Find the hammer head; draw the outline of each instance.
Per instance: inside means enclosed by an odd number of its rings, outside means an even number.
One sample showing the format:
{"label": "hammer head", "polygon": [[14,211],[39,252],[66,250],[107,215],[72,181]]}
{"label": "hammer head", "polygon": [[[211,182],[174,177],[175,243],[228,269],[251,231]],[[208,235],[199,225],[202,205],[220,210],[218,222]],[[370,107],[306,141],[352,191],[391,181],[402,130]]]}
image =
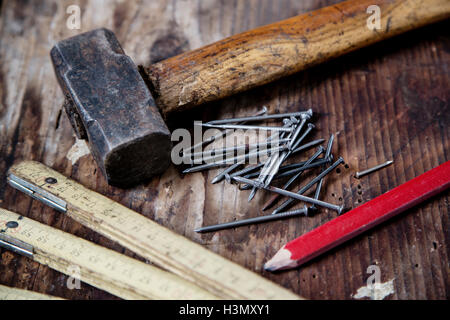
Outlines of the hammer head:
{"label": "hammer head", "polygon": [[106,29],[97,29],[59,42],[51,49],[51,56],[58,81],[66,97],[65,109],[78,138],[88,140],[91,151],[98,165],[110,184],[125,187],[138,183],[164,171],[170,163],[171,140],[170,133],[157,108],[154,100],[134,63],[124,52],[114,34]]}

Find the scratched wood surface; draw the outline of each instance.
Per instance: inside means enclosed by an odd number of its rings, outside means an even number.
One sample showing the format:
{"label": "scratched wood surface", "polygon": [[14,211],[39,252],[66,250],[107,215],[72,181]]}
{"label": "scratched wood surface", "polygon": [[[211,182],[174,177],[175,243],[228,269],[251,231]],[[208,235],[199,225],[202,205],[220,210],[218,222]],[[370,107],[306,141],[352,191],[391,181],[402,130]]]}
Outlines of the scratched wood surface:
{"label": "scratched wood surface", "polygon": [[[385,299],[449,299],[449,192],[439,196],[376,228],[298,269],[276,274],[262,272],[262,265],[286,242],[335,217],[335,212],[323,210],[314,217],[288,220],[202,235],[195,234],[192,230],[198,226],[258,215],[260,206],[270,195],[261,191],[249,205],[246,193],[224,183],[213,185],[209,183],[217,171],[182,176],[178,167],[171,166],[165,174],[143,185],[127,190],[107,186],[90,154],[73,163],[66,156],[76,141],[66,115],[61,112],[63,97],[55,79],[48,53],[57,40],[98,27],[107,27],[114,31],[126,52],[136,63],[145,65],[248,29],[290,17],[338,1],[269,1],[170,0],[148,1],[87,1],[1,1],[0,40],[0,206],[137,258],[133,253],[87,229],[61,214],[8,187],[5,178],[8,167],[24,159],[40,161],[87,186],[200,243],[214,251],[310,299],[351,299],[358,289],[366,285],[368,265],[380,266],[382,283],[393,280],[393,292]],[[209,105],[202,109],[171,119],[171,128],[190,125],[192,119],[204,120],[251,114],[265,104],[274,112],[285,112],[312,107],[316,114],[314,138],[327,137],[333,132],[337,138],[333,153],[344,157],[346,165],[327,179],[322,199],[336,203],[344,202],[347,207],[354,207],[448,160],[450,129],[450,71],[449,22],[443,22],[404,35],[258,89]],[[96,299],[115,298],[109,294],[84,284],[80,290],[69,290],[66,285],[67,276],[0,248],[0,284],[22,288],[71,299]],[[81,9],[81,30],[69,30],[66,26],[66,7],[77,3]],[[393,166],[359,180],[352,178],[353,173],[389,159],[396,161]],[[311,152],[297,157],[304,160]]]}

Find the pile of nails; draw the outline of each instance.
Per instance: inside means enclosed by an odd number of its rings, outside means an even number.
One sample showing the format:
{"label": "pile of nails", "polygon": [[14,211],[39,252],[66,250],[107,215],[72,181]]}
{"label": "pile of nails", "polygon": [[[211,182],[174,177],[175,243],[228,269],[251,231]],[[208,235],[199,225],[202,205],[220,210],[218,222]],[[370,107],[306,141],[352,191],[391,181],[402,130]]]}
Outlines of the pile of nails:
{"label": "pile of nails", "polygon": [[[227,167],[212,179],[212,184],[223,180],[240,184],[239,189],[244,190],[251,189],[248,201],[253,199],[258,189],[264,189],[275,193],[264,205],[262,210],[266,210],[272,207],[281,195],[288,198],[269,215],[199,228],[195,232],[209,232],[229,228],[302,215],[306,216],[316,211],[318,207],[324,207],[337,211],[340,215],[343,211],[343,207],[319,200],[320,194],[325,176],[345,162],[341,156],[335,162],[331,152],[335,135],[329,137],[326,149],[321,144],[326,140],[320,139],[304,143],[309,134],[315,127],[310,121],[313,114],[312,110],[280,114],[266,114],[268,109],[264,106],[263,110],[252,116],[211,121],[200,125],[206,127],[222,129],[219,133],[183,151],[183,157],[192,158],[200,155],[205,163],[193,166],[183,171],[183,173],[197,172],[202,170],[223,167]],[[215,149],[199,152],[194,151],[220,139],[224,139],[228,135],[233,133],[233,129],[263,130],[276,133],[268,137],[266,141],[253,144],[248,144],[219,149]],[[300,183],[302,173],[315,168],[319,168],[321,173],[309,181],[296,192],[287,191],[296,183]],[[304,161],[283,165],[290,157],[313,147],[317,147],[316,152],[308,159]],[[250,157],[255,156],[263,152],[267,154],[265,161],[240,169]],[[267,121],[282,118],[283,126],[264,126],[248,125],[249,122]],[[298,210],[286,211],[290,206],[294,205],[298,201],[302,201],[310,204]],[[280,189],[272,185],[273,180],[286,180]],[[314,197],[303,195],[314,186],[316,186]],[[234,157],[235,152],[240,150],[245,152]],[[259,149],[270,145],[270,149],[263,150]]]}

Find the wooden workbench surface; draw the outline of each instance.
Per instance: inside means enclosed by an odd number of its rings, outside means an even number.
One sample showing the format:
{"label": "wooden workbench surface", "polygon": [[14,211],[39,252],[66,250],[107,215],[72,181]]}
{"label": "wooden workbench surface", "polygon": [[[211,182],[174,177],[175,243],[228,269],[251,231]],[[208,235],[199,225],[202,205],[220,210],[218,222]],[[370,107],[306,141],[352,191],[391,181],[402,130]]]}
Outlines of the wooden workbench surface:
{"label": "wooden workbench surface", "polygon": [[[56,41],[97,27],[107,27],[115,32],[125,51],[136,63],[145,65],[184,51],[196,48],[233,34],[331,4],[338,1],[270,1],[170,0],[147,1],[110,1],[102,7],[99,1],[5,1],[1,4],[0,35],[0,206],[134,257],[129,251],[6,185],[6,172],[11,165],[22,160],[37,160],[179,233],[307,298],[314,299],[350,299],[367,282],[369,265],[379,265],[382,283],[392,281],[394,291],[385,299],[449,299],[449,192],[437,197],[372,230],[298,269],[276,274],[265,273],[261,267],[284,243],[337,216],[335,212],[323,210],[314,217],[293,219],[201,235],[192,232],[199,226],[259,215],[260,207],[270,194],[260,191],[251,203],[247,203],[248,190],[243,192],[228,184],[209,184],[217,170],[183,176],[178,168],[171,166],[167,173],[129,191],[108,186],[90,155],[73,159],[75,139],[67,117],[61,110],[63,96],[53,73],[49,52]],[[317,115],[314,138],[336,135],[334,154],[343,156],[347,165],[327,179],[323,193],[323,200],[354,207],[448,160],[450,128],[450,71],[449,22],[443,22],[398,37],[269,85],[207,106],[183,117],[184,125],[190,125],[192,120],[207,120],[252,114],[263,105],[270,105],[270,112],[290,112],[311,107]],[[6,250],[0,249],[0,284],[22,288],[71,299],[101,299],[115,297],[83,283],[80,290],[69,290],[66,286],[67,276]],[[78,3],[82,11],[81,30],[69,30],[66,26],[66,7]],[[394,165],[359,180],[352,177],[353,173],[393,158]],[[181,120],[176,118],[171,121],[173,129]],[[312,151],[297,158],[304,160]]]}

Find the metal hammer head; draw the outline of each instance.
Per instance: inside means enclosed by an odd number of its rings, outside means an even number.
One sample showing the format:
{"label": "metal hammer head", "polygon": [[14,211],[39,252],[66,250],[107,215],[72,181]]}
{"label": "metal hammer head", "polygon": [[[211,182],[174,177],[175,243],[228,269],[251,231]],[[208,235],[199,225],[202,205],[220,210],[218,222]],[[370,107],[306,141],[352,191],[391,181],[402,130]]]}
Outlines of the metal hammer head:
{"label": "metal hammer head", "polygon": [[134,63],[124,52],[113,33],[106,29],[97,29],[59,42],[51,49],[51,56],[58,81],[66,97],[65,109],[78,138],[88,140],[92,154],[110,184],[120,186],[128,186],[138,183],[164,171],[169,166],[171,145],[170,133],[157,108],[154,100]]}

